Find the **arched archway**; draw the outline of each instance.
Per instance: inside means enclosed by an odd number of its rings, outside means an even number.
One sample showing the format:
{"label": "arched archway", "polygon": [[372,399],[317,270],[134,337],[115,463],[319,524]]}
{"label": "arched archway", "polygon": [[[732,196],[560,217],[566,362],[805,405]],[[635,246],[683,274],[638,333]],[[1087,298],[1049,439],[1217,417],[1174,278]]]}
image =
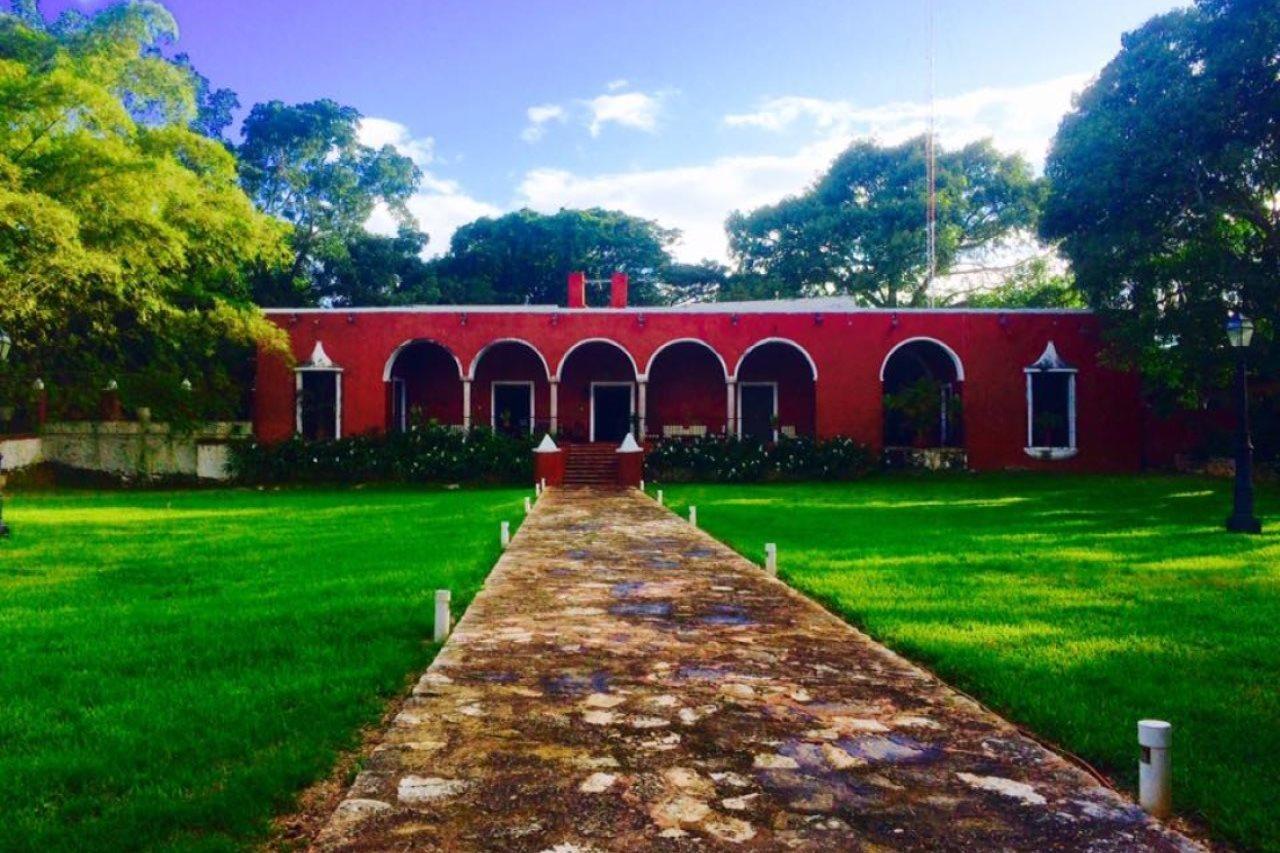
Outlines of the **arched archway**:
{"label": "arched archway", "polygon": [[434,341],[418,339],[404,343],[393,352],[384,369],[387,391],[387,427],[389,431],[404,430],[416,423],[434,421],[445,425],[464,425],[463,380],[461,363],[450,349]]}
{"label": "arched archway", "polygon": [[499,432],[515,436],[549,430],[550,389],[547,361],[532,344],[520,339],[499,339],[485,346],[472,362],[471,374],[474,423],[486,425]]}
{"label": "arched archway", "polygon": [[912,338],[898,344],[887,355],[881,368],[884,398],[884,443],[886,447],[960,447],[963,443],[961,408],[961,389],[964,376],[963,364],[954,350],[942,342],[931,338]]}
{"label": "arched archway", "polygon": [[766,440],[776,440],[780,437],[811,436],[816,433],[816,365],[809,353],[797,344],[786,339],[768,339],[751,346],[739,360],[735,375],[737,387],[736,414],[736,430],[740,436]]}
{"label": "arched archway", "polygon": [[688,437],[727,431],[729,417],[727,372],[723,359],[708,343],[697,339],[688,338],[670,341],[658,349],[649,360],[647,372],[646,432],[666,438]]}
{"label": "arched archway", "polygon": [[636,432],[637,404],[637,372],[634,359],[619,343],[605,339],[589,339],[576,343],[561,359],[557,375],[559,382],[558,428],[561,435],[571,441],[619,442],[629,432]]}

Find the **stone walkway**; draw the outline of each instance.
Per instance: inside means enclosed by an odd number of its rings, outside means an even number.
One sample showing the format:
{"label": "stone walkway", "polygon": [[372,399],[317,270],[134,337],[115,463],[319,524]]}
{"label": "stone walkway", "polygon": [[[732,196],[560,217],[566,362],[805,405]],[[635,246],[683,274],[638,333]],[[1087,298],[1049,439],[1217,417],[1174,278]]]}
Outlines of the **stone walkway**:
{"label": "stone walkway", "polygon": [[320,836],[321,849],[541,851],[775,849],[824,850],[1186,850],[1196,845],[1151,821],[1134,806],[930,676],[889,652],[638,492],[550,490],[537,505]]}

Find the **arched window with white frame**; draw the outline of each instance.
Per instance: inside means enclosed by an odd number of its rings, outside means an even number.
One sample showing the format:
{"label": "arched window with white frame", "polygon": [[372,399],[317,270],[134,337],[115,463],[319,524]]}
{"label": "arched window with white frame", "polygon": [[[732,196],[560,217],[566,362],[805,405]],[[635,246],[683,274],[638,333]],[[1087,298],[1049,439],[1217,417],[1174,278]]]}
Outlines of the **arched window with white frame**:
{"label": "arched window with white frame", "polygon": [[1062,359],[1051,340],[1037,361],[1023,370],[1026,376],[1027,440],[1025,451],[1029,456],[1045,459],[1067,459],[1077,454],[1077,428],[1076,395],[1077,369]]}

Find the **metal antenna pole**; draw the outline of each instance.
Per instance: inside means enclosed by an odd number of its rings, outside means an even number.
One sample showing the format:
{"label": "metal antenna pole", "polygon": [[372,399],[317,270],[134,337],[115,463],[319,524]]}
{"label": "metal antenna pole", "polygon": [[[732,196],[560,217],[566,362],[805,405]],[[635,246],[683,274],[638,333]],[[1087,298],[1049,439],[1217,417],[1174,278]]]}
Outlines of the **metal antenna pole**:
{"label": "metal antenna pole", "polygon": [[935,63],[935,0],[927,0],[928,30],[928,94],[929,108],[926,147],[928,196],[927,203],[927,221],[926,225],[927,241],[926,297],[930,306],[934,304],[934,282],[937,271],[937,196],[936,145],[935,140],[936,118]]}

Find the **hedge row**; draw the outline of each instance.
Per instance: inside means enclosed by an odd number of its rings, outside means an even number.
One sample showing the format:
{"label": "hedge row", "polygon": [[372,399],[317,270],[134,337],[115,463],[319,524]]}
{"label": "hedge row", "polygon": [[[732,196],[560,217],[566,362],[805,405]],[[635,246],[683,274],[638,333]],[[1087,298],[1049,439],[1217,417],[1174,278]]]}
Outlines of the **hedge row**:
{"label": "hedge row", "polygon": [[[514,438],[481,428],[467,433],[429,422],[402,433],[357,436],[330,441],[310,442],[297,437],[273,445],[248,441],[232,447],[231,472],[241,481],[251,483],[321,482],[327,483],[390,482],[419,483],[461,482],[528,483],[533,479],[532,438]],[[694,481],[747,482],[767,480],[845,480],[862,476],[872,468],[876,460],[866,447],[847,438],[818,439],[785,437],[773,445],[721,435],[689,439],[670,439],[653,445],[646,457],[646,476],[655,481]]]}
{"label": "hedge row", "polygon": [[691,481],[748,482],[770,480],[845,480],[857,478],[869,472],[875,464],[874,456],[866,446],[844,437],[819,440],[804,437],[782,438],[774,444],[717,435],[712,435],[693,439],[669,440],[655,445],[646,456],[646,476],[653,481]]}
{"label": "hedge row", "polygon": [[527,483],[533,481],[532,442],[528,439],[517,439],[485,429],[475,429],[469,433],[432,423],[419,425],[405,432],[382,435],[361,435],[335,440],[310,442],[297,437],[275,444],[247,442],[232,446],[231,469],[236,478],[249,483],[320,482],[329,483],[388,482],[419,483],[483,482],[488,483]]}

